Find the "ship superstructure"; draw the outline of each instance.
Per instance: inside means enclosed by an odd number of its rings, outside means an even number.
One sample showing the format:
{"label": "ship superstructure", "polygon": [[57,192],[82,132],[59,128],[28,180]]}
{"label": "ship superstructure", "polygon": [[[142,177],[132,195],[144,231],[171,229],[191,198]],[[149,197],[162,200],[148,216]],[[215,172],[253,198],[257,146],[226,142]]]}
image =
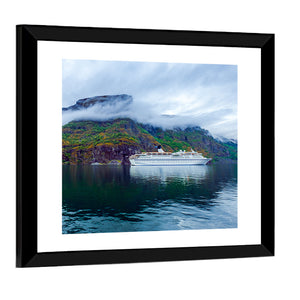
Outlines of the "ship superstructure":
{"label": "ship superstructure", "polygon": [[173,152],[164,152],[162,148],[160,147],[157,152],[147,152],[130,156],[129,159],[132,166],[155,165],[206,165],[212,158],[206,158],[200,153],[194,151],[188,152],[180,150],[180,151],[172,153]]}

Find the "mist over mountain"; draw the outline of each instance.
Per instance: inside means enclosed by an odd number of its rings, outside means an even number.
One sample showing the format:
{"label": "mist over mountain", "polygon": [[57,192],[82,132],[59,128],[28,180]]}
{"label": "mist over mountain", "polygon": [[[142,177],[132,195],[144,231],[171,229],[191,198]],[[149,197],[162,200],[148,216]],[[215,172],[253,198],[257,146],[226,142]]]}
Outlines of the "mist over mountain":
{"label": "mist over mountain", "polygon": [[159,112],[150,105],[139,105],[139,103],[133,100],[132,95],[123,94],[118,95],[113,95],[95,96],[78,100],[74,105],[62,108],[63,114],[63,124],[66,124],[71,121],[86,120],[102,121],[120,118],[130,118],[138,122],[145,123],[161,127],[165,129],[171,129],[177,127],[185,128],[191,126],[198,122],[192,118],[187,118],[184,116],[180,116]]}
{"label": "mist over mountain", "polygon": [[[193,120],[184,120],[184,118],[173,115],[162,114],[158,116],[154,116],[145,107],[142,119],[138,114],[138,110],[133,109],[134,102],[132,96],[124,94],[114,95],[97,96],[78,100],[74,105],[62,109],[64,124],[62,129],[63,133],[63,164],[89,164],[93,162],[127,164],[129,163],[128,157],[133,154],[150,151],[157,151],[157,148],[160,144],[164,150],[172,152],[182,150],[191,151],[191,149],[200,152],[207,157],[213,158],[213,160],[228,159],[233,160],[237,160],[237,144],[232,140],[226,139],[222,140],[214,138],[209,131],[198,126],[193,126]],[[148,114],[148,118],[144,117]]]}
{"label": "mist over mountain", "polygon": [[[189,114],[187,117],[185,114],[179,115],[167,113],[162,111],[158,111],[156,107],[153,110],[153,106],[141,104],[137,101],[135,101],[131,95],[123,94],[118,95],[112,95],[96,96],[80,99],[73,105],[62,108],[62,120],[64,125],[72,121],[90,120],[93,121],[105,121],[120,118],[129,118],[137,122],[163,128],[164,130],[179,128],[183,129],[190,127],[202,127],[198,125],[201,121],[198,115]],[[207,135],[212,135],[222,141],[229,140],[234,141],[234,139],[228,139],[228,138],[213,134],[207,131]],[[202,117],[203,120],[208,117],[204,114]]]}
{"label": "mist over mountain", "polygon": [[196,126],[207,129],[215,137],[223,137],[231,139],[237,139],[237,87],[238,65],[210,64],[166,62],[128,61],[110,61],[62,59],[62,99],[63,107],[67,108],[73,106],[78,99],[93,98],[98,95],[119,95],[124,94],[131,95],[133,100],[128,106],[128,111],[124,112],[124,107],[119,107],[120,103],[115,105],[103,106],[101,110],[97,109],[97,105],[88,107],[87,111],[81,110],[70,112],[63,115],[64,125],[73,120],[106,120],[127,117],[142,123],[147,123],[167,129],[178,127],[183,129],[187,127]]}

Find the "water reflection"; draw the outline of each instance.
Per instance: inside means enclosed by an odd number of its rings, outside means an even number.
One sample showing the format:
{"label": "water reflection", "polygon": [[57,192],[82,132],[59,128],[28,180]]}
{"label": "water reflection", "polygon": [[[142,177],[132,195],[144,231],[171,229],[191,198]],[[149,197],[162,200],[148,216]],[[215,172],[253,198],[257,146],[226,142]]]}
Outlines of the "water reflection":
{"label": "water reflection", "polygon": [[[213,228],[222,226],[217,228],[227,228],[236,226],[237,180],[237,169],[235,164],[218,164],[210,166],[139,166],[132,167],[124,166],[63,166],[63,233],[132,231],[157,230]],[[218,216],[219,212],[224,215],[225,210],[228,217]]]}
{"label": "water reflection", "polygon": [[166,183],[173,179],[177,180],[181,180],[185,182],[191,180],[197,180],[199,183],[201,179],[204,179],[207,174],[209,166],[200,165],[202,166],[135,166],[130,168],[130,176],[134,178],[140,179],[142,178],[148,180],[158,180],[162,182],[162,183]]}

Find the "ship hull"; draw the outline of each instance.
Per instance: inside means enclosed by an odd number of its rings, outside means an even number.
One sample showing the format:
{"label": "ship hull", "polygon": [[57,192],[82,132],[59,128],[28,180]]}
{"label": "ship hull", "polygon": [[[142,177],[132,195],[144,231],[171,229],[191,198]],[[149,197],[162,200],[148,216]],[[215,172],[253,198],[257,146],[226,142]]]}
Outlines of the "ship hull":
{"label": "ship hull", "polygon": [[196,159],[190,159],[186,158],[188,159],[130,159],[130,162],[132,166],[168,166],[173,165],[177,166],[182,165],[206,165],[211,159],[206,158]]}

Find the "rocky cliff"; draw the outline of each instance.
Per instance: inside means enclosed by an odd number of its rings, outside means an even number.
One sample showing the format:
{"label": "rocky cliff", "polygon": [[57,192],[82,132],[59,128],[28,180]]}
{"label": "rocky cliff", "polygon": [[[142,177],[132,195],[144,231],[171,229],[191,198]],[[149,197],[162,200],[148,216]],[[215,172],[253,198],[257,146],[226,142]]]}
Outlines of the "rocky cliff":
{"label": "rocky cliff", "polygon": [[106,121],[73,121],[63,126],[63,130],[62,134],[63,138],[62,143],[63,148],[62,155],[63,164],[89,164],[94,162],[105,163],[116,163],[129,164],[128,156],[146,151],[157,151],[157,148],[160,144],[165,151],[176,151],[183,150],[190,151],[191,149],[203,153],[204,156],[213,158],[214,160],[227,159],[237,160],[237,145],[233,143],[229,145],[216,140],[205,130],[199,127],[191,127],[184,129],[177,128],[172,130],[164,130],[161,128],[146,124],[142,124],[128,118],[124,118]]}
{"label": "rocky cliff", "polygon": [[124,107],[129,105],[133,100],[132,96],[125,94],[122,94],[118,95],[111,95],[97,96],[86,98],[80,99],[73,105],[68,107],[62,108],[62,111],[65,112],[75,111],[82,110],[89,108],[96,105],[101,109],[101,107],[109,105],[122,104],[124,105]]}

